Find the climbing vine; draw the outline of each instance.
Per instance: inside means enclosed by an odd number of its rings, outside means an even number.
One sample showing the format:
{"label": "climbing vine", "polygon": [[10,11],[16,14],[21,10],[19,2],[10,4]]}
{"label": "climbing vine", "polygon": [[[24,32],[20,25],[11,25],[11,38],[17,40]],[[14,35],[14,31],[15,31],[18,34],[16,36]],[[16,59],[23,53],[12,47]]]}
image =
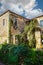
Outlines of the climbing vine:
{"label": "climbing vine", "polygon": [[13,23],[13,22],[10,18],[9,25],[9,43],[11,43],[11,27]]}

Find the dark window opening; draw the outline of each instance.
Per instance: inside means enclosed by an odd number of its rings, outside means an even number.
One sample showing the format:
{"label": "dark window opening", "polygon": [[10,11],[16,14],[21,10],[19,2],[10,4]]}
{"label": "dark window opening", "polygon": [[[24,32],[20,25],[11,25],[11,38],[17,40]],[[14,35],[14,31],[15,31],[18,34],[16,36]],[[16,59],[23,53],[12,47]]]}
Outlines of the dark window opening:
{"label": "dark window opening", "polygon": [[3,27],[5,24],[5,19],[3,19]]}
{"label": "dark window opening", "polygon": [[17,28],[17,19],[15,18],[14,21],[13,26],[16,30]]}

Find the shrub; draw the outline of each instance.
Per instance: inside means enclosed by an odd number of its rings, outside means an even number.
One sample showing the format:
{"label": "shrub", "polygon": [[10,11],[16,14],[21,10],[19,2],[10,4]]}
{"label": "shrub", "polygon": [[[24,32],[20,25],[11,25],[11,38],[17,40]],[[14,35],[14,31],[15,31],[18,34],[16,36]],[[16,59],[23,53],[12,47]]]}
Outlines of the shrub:
{"label": "shrub", "polygon": [[24,44],[20,44],[15,46],[12,44],[6,44],[1,46],[0,53],[0,62],[1,60],[4,64],[5,62],[5,65],[17,65],[21,64],[26,65],[43,65],[43,51],[37,51],[30,48],[25,44],[23,43]]}

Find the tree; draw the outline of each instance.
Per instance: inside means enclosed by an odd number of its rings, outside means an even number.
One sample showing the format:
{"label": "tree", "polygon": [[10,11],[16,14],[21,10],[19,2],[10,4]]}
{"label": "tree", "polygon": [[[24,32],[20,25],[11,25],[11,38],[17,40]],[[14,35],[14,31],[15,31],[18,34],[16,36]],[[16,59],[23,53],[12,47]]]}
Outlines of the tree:
{"label": "tree", "polygon": [[34,47],[35,39],[35,29],[38,24],[37,20],[35,18],[34,20],[30,20],[30,21],[29,25],[26,25],[24,29],[23,35],[24,37],[27,36],[27,38],[29,42],[28,42],[30,47]]}

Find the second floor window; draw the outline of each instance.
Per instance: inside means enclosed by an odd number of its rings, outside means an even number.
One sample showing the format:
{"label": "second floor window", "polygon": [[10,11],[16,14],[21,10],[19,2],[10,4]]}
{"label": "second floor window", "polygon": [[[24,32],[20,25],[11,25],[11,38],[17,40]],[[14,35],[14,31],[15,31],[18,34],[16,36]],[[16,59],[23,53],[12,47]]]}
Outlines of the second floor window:
{"label": "second floor window", "polygon": [[13,26],[16,30],[17,28],[17,19],[15,18],[13,24]]}
{"label": "second floor window", "polygon": [[5,19],[3,19],[3,26],[5,26]]}
{"label": "second floor window", "polygon": [[43,20],[40,21],[40,26],[43,27]]}

